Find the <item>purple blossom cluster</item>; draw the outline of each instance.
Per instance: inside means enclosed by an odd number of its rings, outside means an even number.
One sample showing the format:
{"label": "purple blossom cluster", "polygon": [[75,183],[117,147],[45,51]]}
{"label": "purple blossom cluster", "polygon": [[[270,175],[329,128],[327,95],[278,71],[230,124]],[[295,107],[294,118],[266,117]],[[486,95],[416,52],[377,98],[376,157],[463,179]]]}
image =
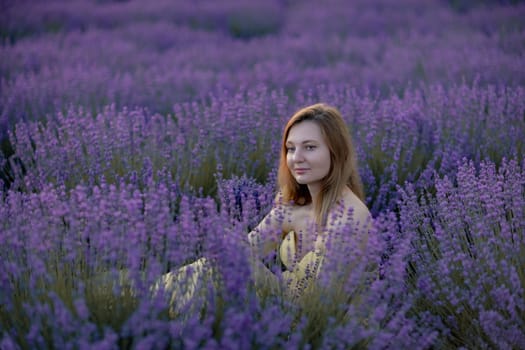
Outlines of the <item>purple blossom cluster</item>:
{"label": "purple blossom cluster", "polygon": [[[119,110],[113,105],[94,115],[81,108],[71,109],[64,114],[59,113],[44,124],[36,121],[17,124],[9,139],[13,149],[10,171],[13,187],[26,191],[38,191],[50,183],[72,188],[80,184],[94,185],[104,181],[111,183],[130,182],[145,186],[152,181],[176,182],[183,191],[203,191],[205,195],[217,193],[215,173],[219,171],[227,178],[237,174],[245,174],[261,182],[273,183],[279,150],[279,137],[287,116],[294,112],[289,99],[283,92],[260,87],[233,94],[226,92],[209,96],[207,102],[175,103],[172,114],[162,115],[143,108]],[[455,172],[457,162],[465,157],[478,162],[486,158],[498,163],[504,157],[522,157],[524,149],[525,111],[525,90],[521,87],[486,86],[463,84],[446,89],[441,85],[430,85],[424,89],[407,90],[403,97],[393,96],[383,98],[367,93],[360,93],[348,86],[326,85],[308,91],[298,90],[294,99],[300,105],[307,105],[319,100],[327,101],[340,108],[353,133],[367,196],[367,203],[375,215],[385,209],[395,209],[398,197],[395,187],[407,181],[422,189],[433,185],[434,172],[443,175]]]}
{"label": "purple blossom cluster", "polygon": [[[72,0],[0,2],[0,226],[0,349],[52,348],[311,349],[447,349],[451,348],[518,349],[525,345],[525,237],[525,70],[525,5],[498,1],[468,2],[403,0],[302,1],[292,0],[191,0]],[[321,101],[338,107],[352,132],[373,226],[364,247],[355,228],[330,234],[325,272],[313,287],[304,286],[304,296],[292,301],[281,291],[263,289],[254,276],[245,235],[268,213],[276,194],[276,173],[282,129],[289,116],[298,108]],[[183,268],[189,274],[175,286],[177,293],[159,282],[163,276]],[[191,290],[191,277],[205,267],[210,277],[201,276],[189,300],[180,297]],[[265,257],[263,263],[279,277],[282,269],[276,256]]]}
{"label": "purple blossom cluster", "polygon": [[[284,89],[287,94],[321,84],[336,83],[387,91],[392,88],[403,91],[407,83],[436,82],[446,84],[479,79],[485,83],[523,84],[523,18],[525,7],[521,5],[474,9],[467,14],[457,14],[438,1],[421,3],[411,0],[398,2],[382,1],[372,4],[361,0],[351,2],[332,0],[322,6],[312,1],[222,1],[220,5],[208,0],[194,2],[157,0],[143,4],[137,1],[101,2],[84,0],[43,2],[27,0],[7,3],[2,29],[6,43],[0,47],[0,88],[0,129],[3,136],[8,125],[19,120],[39,120],[56,111],[79,105],[98,112],[107,104],[116,103],[118,107],[146,107],[155,112],[168,113],[174,103],[204,98],[210,93],[227,89],[234,92],[261,84],[271,89]],[[232,30],[250,39],[239,39]]]}
{"label": "purple blossom cluster", "polygon": [[[359,253],[352,260],[352,276],[344,286],[343,303],[340,295],[327,305],[334,313],[320,315],[315,311],[326,302],[321,297],[315,307],[299,309],[280,296],[258,300],[253,287],[246,250],[242,244],[250,218],[245,214],[239,219],[239,205],[252,215],[262,215],[273,190],[246,179],[220,180],[222,197],[220,209],[213,199],[181,195],[175,185],[152,184],[145,190],[134,184],[79,186],[67,191],[63,187],[49,186],[36,193],[8,192],[0,209],[2,231],[0,249],[1,263],[2,346],[7,348],[30,347],[92,347],[112,348],[126,344],[151,348],[171,346],[179,347],[236,348],[296,347],[312,343],[319,347],[362,344],[377,348],[390,344],[410,345],[425,348],[435,336],[433,330],[420,328],[404,314],[409,303],[401,297],[405,290],[403,282],[404,268],[397,267],[380,280],[363,270],[372,262],[377,264],[382,245],[379,233],[371,236],[368,250],[360,253],[354,241],[334,246],[332,258],[340,263],[349,252],[336,247],[345,247]],[[205,310],[191,305],[176,315],[170,315],[163,293],[151,294],[151,287],[162,274],[203,257],[215,261],[220,279],[202,287],[214,290],[206,295]],[[405,264],[398,258],[407,253],[400,249],[391,256],[390,265]],[[396,221],[387,218],[378,225],[379,230],[387,231]],[[355,237],[355,232],[340,232],[340,238]],[[363,285],[370,285],[370,293],[364,294]],[[352,296],[350,308],[347,304],[348,295]],[[326,321],[319,330],[319,319]]]}
{"label": "purple blossom cluster", "polygon": [[419,196],[410,185],[404,189],[400,215],[400,230],[402,235],[411,237],[412,251],[410,255],[410,281],[416,300],[414,307],[418,310],[423,310],[442,326],[447,338],[447,347],[464,346],[468,348],[520,348],[525,342],[525,277],[523,273],[525,228],[525,168],[523,162],[503,159],[498,169],[493,162],[476,163],[465,160],[459,163],[457,173],[453,178],[447,176],[435,182],[436,194]]}

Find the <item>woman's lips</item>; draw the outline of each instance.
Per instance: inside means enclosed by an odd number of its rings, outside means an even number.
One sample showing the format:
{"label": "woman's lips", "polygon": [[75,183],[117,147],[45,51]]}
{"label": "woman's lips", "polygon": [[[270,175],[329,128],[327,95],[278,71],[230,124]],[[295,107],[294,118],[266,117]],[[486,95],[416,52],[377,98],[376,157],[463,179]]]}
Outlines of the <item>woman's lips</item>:
{"label": "woman's lips", "polygon": [[294,170],[296,174],[300,175],[303,174],[309,170],[305,168],[299,168],[301,169],[296,169]]}

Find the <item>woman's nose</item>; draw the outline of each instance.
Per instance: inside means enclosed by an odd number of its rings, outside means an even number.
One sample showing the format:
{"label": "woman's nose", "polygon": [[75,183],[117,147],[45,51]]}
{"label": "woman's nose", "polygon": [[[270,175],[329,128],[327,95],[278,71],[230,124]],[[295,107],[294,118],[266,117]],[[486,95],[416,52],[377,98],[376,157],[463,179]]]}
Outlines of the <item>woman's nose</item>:
{"label": "woman's nose", "polygon": [[301,150],[298,149],[297,148],[293,154],[293,160],[296,162],[300,162],[304,160],[303,153]]}

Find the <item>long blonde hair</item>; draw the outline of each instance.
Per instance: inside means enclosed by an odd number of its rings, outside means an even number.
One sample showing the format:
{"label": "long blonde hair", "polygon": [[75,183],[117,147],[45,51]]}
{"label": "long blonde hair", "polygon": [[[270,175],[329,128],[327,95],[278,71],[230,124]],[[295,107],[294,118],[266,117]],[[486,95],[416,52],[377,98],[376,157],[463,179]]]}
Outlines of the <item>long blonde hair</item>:
{"label": "long blonde hair", "polygon": [[318,125],[330,151],[330,169],[328,175],[323,179],[320,193],[314,205],[315,216],[317,225],[322,226],[326,225],[328,213],[331,207],[337,202],[346,185],[364,203],[364,190],[358,170],[356,154],[348,127],[337,109],[322,103],[318,103],[298,110],[289,120],[284,129],[282,140],[278,178],[281,195],[281,200],[285,203],[293,202],[298,205],[306,205],[313,201],[306,185],[301,185],[296,181],[287,165],[287,153],[286,142],[291,128],[298,123],[305,121],[313,121]]}

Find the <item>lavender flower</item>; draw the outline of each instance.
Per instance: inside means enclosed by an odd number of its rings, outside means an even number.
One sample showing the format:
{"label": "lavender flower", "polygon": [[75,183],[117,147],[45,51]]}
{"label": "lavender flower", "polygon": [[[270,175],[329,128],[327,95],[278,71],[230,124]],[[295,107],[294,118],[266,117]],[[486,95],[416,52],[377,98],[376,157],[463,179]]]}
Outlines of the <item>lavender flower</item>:
{"label": "lavender flower", "polygon": [[450,346],[511,348],[518,346],[525,340],[523,312],[524,306],[523,302],[524,280],[515,273],[522,265],[523,216],[514,212],[521,213],[524,198],[523,185],[523,166],[512,160],[503,160],[498,170],[493,162],[481,162],[477,171],[473,162],[464,161],[458,164],[458,172],[454,182],[448,178],[436,180],[436,199],[427,197],[428,204],[418,202],[417,195],[411,190],[404,192],[401,220],[403,231],[413,234],[412,272],[411,279],[418,288],[413,290],[418,310],[429,310],[448,330],[444,335],[444,343]]}

